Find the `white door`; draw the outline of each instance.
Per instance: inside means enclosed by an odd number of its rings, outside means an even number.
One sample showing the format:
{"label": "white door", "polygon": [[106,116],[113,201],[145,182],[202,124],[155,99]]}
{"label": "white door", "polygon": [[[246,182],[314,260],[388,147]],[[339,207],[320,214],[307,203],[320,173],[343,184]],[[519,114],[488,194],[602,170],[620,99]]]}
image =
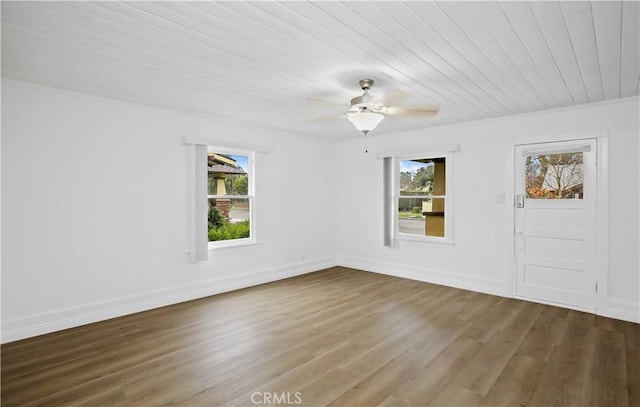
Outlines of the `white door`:
{"label": "white door", "polygon": [[573,141],[522,145],[516,146],[515,155],[516,166],[515,253],[516,270],[515,279],[515,296],[587,309],[595,309],[596,220],[596,140],[577,140]]}

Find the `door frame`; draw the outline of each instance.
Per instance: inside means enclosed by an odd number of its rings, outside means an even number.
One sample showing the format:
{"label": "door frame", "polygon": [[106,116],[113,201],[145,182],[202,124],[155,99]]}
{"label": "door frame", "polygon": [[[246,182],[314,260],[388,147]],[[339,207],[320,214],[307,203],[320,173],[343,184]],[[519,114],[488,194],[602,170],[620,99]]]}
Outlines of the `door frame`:
{"label": "door frame", "polygon": [[509,153],[507,157],[507,195],[512,197],[506,211],[507,221],[507,231],[506,250],[507,266],[505,282],[505,296],[512,298],[517,298],[515,294],[516,271],[515,242],[515,205],[516,161],[515,152],[516,146],[521,145],[592,139],[596,144],[596,232],[596,254],[595,279],[597,286],[597,291],[595,297],[595,309],[587,309],[567,306],[540,300],[526,299],[526,300],[599,314],[605,314],[608,308],[608,167],[608,130],[603,129],[589,131],[536,135],[518,135],[513,137],[509,144]]}

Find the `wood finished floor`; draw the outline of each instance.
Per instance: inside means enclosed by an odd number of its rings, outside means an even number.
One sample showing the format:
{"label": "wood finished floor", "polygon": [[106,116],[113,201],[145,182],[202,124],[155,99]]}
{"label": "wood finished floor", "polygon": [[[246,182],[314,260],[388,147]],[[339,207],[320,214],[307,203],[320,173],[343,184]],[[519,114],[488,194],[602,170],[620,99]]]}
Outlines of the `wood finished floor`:
{"label": "wood finished floor", "polygon": [[[269,392],[303,406],[401,406],[405,405],[480,406],[640,406],[640,325],[568,310],[338,267],[307,275],[16,342],[2,345],[2,406],[56,406],[63,405],[146,406],[173,404],[182,406],[265,405],[252,403],[253,392]],[[264,393],[254,395],[254,401],[265,402]]]}

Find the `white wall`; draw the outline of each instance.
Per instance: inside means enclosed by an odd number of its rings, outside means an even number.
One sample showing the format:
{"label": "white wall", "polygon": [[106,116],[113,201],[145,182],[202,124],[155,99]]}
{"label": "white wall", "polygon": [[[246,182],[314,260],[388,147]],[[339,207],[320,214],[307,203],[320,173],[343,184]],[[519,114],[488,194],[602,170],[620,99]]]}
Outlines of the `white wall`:
{"label": "white wall", "polygon": [[[639,321],[639,231],[638,98],[384,136],[370,135],[368,155],[360,138],[337,143],[300,136],[264,132],[254,128],[4,79],[2,83],[2,338],[4,342],[315,270],[338,264],[502,295],[510,294],[512,211],[509,206],[512,183],[514,137],[608,129],[610,137],[609,270],[607,316]],[[183,135],[271,147],[274,153],[257,155],[257,226],[260,245],[212,251],[210,261],[194,265],[187,261],[187,171],[191,171],[186,148],[180,143]],[[454,155],[454,245],[427,245],[415,242],[400,242],[393,250],[382,246],[382,163],[376,155],[399,151],[429,152],[434,146],[460,144],[460,151]],[[496,204],[496,194],[507,194],[507,203]]]}
{"label": "white wall", "polygon": [[[512,241],[509,237],[513,230],[513,139],[531,136],[588,132],[607,129],[609,136],[609,221],[608,302],[602,314],[640,322],[640,312],[638,186],[639,103],[637,98],[435,128],[399,134],[369,137],[369,153],[365,155],[362,140],[345,141],[339,145],[337,162],[341,180],[339,195],[347,208],[341,212],[339,227],[339,263],[348,266],[501,295],[512,295]],[[389,153],[422,154],[449,144],[458,144],[461,148],[453,157],[453,225],[455,246],[401,241],[392,249],[383,247],[382,161],[376,157]],[[507,203],[495,203],[498,194],[507,194]]]}
{"label": "white wall", "polygon": [[[335,264],[335,219],[324,214],[336,212],[334,197],[329,194],[335,181],[332,162],[335,145],[324,140],[270,133],[253,128],[15,81],[2,79],[2,340],[8,341],[167,304],[315,270]],[[207,138],[245,145],[255,144],[271,148],[274,153],[256,155],[257,233],[261,245],[210,252],[210,261],[192,265],[187,258],[187,184],[189,167],[187,148],[180,143],[183,136]]]}

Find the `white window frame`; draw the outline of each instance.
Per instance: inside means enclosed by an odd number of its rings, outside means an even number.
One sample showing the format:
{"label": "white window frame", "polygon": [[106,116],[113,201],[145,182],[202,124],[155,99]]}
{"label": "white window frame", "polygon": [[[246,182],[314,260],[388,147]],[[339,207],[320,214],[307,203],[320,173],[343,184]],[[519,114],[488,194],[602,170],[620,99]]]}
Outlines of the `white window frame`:
{"label": "white window frame", "polygon": [[[391,185],[392,191],[391,214],[390,212],[393,234],[393,240],[402,241],[411,241],[440,244],[454,244],[453,237],[453,154],[450,152],[429,152],[427,153],[393,157],[393,175]],[[400,176],[400,162],[405,160],[428,159],[432,158],[445,158],[445,188],[446,194],[443,196],[431,196],[436,198],[441,197],[445,198],[445,236],[441,237],[409,234],[399,232],[398,209],[398,202],[400,198],[400,188],[399,184]]]}
{"label": "white window frame", "polygon": [[[208,251],[224,248],[252,245],[257,243],[256,234],[255,210],[256,206],[255,185],[255,151],[236,149],[225,147],[218,147],[214,145],[207,145],[207,153],[212,152],[224,154],[247,156],[249,168],[247,169],[248,179],[248,186],[247,195],[225,195],[224,199],[247,199],[249,202],[249,214],[250,234],[249,238],[236,239],[217,241],[208,241]],[[207,208],[209,199],[213,199],[221,197],[217,195],[208,195],[207,189]]]}

